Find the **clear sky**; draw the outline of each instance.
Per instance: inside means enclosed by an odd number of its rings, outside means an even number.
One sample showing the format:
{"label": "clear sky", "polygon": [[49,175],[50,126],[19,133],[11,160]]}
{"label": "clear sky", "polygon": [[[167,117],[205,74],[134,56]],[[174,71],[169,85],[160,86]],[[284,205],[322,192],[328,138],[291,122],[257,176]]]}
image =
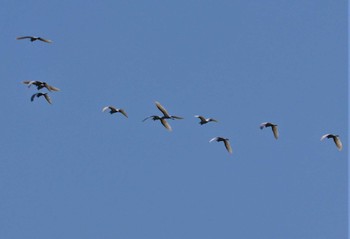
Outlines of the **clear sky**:
{"label": "clear sky", "polygon": [[[347,1],[321,0],[300,1],[278,0],[248,0],[111,1],[32,1],[2,0],[0,11],[1,90],[0,187],[0,238],[9,239],[77,239],[113,238],[144,239],[226,239],[232,238],[253,239],[342,239],[348,236],[348,10]],[[29,99],[37,90],[22,84],[24,80],[46,81],[62,91],[49,93],[53,103],[49,105],[43,98]],[[174,130],[170,133],[157,121],[141,121],[147,116],[161,114],[155,106],[154,101],[159,101],[171,114],[182,116],[184,120],[168,120]],[[339,152],[330,138],[320,142],[321,136],[327,133],[339,134],[344,146]],[[259,130],[259,124],[266,121],[278,124],[280,138],[275,140],[270,128]],[[101,111],[106,104],[125,109],[130,118]],[[215,136],[229,137],[233,150],[232,155],[227,152],[222,142],[208,142]],[[53,40],[52,44],[15,39],[27,35],[34,35]],[[218,123],[198,124],[197,114],[218,119]]]}

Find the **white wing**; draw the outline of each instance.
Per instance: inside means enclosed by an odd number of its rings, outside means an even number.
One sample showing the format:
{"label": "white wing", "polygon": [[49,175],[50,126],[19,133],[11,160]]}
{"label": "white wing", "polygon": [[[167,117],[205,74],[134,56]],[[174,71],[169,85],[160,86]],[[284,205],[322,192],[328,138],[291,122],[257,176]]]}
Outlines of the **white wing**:
{"label": "white wing", "polygon": [[211,142],[218,139],[218,137],[215,137],[213,138],[208,142]]}
{"label": "white wing", "polygon": [[49,85],[47,85],[46,88],[50,91],[60,91],[60,89],[56,87]]}
{"label": "white wing", "polygon": [[170,115],[167,111],[160,103],[156,101],[155,103],[157,108],[162,112],[164,116],[170,118]]}
{"label": "white wing", "polygon": [[272,129],[275,139],[278,139],[279,135],[277,126],[272,126]]}
{"label": "white wing", "polygon": [[21,83],[26,84],[28,85],[29,88],[33,83],[37,82],[35,81],[24,81]]}
{"label": "white wing", "polygon": [[165,119],[161,118],[160,120],[162,124],[168,131],[172,131],[172,129],[170,125],[169,124]]}
{"label": "white wing", "polygon": [[339,138],[340,137],[336,137],[335,136],[334,141],[339,151],[343,150],[342,149],[342,143]]}
{"label": "white wing", "polygon": [[268,122],[265,122],[260,124],[260,129],[263,129],[266,125]]}
{"label": "white wing", "polygon": [[109,106],[107,106],[103,108],[102,111],[103,112],[107,110],[108,108],[109,110]]}
{"label": "white wing", "polygon": [[322,141],[323,140],[329,136],[331,134],[326,134],[322,136],[320,140]]}
{"label": "white wing", "polygon": [[232,154],[232,148],[228,140],[224,140],[224,143],[226,148],[228,152]]}

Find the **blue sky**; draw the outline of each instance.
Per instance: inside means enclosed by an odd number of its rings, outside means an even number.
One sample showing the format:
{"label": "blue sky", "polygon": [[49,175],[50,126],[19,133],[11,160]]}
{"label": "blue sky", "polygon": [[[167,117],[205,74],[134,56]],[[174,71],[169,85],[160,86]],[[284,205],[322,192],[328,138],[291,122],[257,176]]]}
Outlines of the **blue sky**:
{"label": "blue sky", "polygon": [[[3,84],[1,96],[0,181],[0,238],[136,238],[208,238],[315,239],[346,238],[348,225],[348,22],[346,1],[279,1],[275,0],[199,1],[30,1],[4,0],[0,12],[2,62],[0,69]],[[42,97],[30,103],[30,96],[38,91],[21,84],[25,80],[46,81],[62,91],[50,93],[53,103],[49,106]],[[167,132],[158,121],[141,122],[145,117],[160,113],[154,105],[157,100],[172,114],[185,117],[181,120],[169,121],[174,131]],[[331,139],[320,142],[320,137],[327,133],[339,134],[345,147],[339,153]],[[266,121],[278,124],[281,138],[275,140],[270,129],[259,130],[259,124]],[[207,142],[215,136],[229,137],[234,154],[228,154],[222,143]],[[17,41],[16,36],[35,35],[50,39],[53,43]],[[106,104],[125,109],[130,118],[101,111]],[[220,122],[201,126],[193,116],[198,114],[215,118]]]}

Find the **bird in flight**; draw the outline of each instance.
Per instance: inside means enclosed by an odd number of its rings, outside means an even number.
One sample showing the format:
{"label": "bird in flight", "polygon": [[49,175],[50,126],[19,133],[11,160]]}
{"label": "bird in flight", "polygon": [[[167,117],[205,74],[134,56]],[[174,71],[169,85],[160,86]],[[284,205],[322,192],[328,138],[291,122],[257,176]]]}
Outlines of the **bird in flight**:
{"label": "bird in flight", "polygon": [[163,117],[163,118],[168,119],[183,119],[182,117],[170,115],[167,111],[160,103],[156,101],[155,103],[157,108],[162,112],[164,116]]}
{"label": "bird in flight", "polygon": [[327,138],[329,138],[327,139],[332,138],[335,144],[339,151],[343,150],[342,149],[342,143],[339,137],[339,135],[330,134],[326,134],[322,136],[320,140],[322,141],[323,139]]}
{"label": "bird in flight", "polygon": [[112,114],[113,114],[118,112],[124,115],[124,116],[128,118],[128,116],[127,114],[123,109],[119,109],[112,106],[107,106],[103,108],[102,111],[103,112],[109,109],[110,110],[109,113]]}
{"label": "bird in flight", "polygon": [[200,119],[200,120],[199,124],[204,125],[202,124],[206,124],[210,122],[218,122],[218,121],[212,118],[206,118],[202,116],[198,115],[193,116]]}
{"label": "bird in flight", "polygon": [[232,154],[232,149],[228,138],[219,137],[216,137],[212,138],[209,142],[215,141],[219,142],[223,141],[221,142],[224,142],[224,144],[228,152]]}
{"label": "bird in flight", "polygon": [[161,117],[156,115],[151,115],[153,116],[150,116],[144,119],[143,122],[150,118],[152,118],[153,121],[159,120],[162,124],[168,131],[172,131],[172,129],[168,122],[167,122],[165,117]]}
{"label": "bird in flight", "polygon": [[43,88],[45,88],[49,90],[50,91],[60,91],[60,89],[50,85],[45,82],[37,81],[24,81],[21,83],[28,85],[29,88],[31,85],[35,85],[37,88],[39,90]]}
{"label": "bird in flight", "polygon": [[260,125],[260,129],[263,129],[265,127],[271,127],[274,135],[275,139],[278,139],[279,135],[277,125],[269,122],[265,122]]}
{"label": "bird in flight", "polygon": [[38,40],[48,43],[52,43],[52,41],[47,39],[41,38],[43,37],[29,36],[21,36],[23,37],[18,37],[15,39],[19,40],[26,39],[30,39],[31,42],[33,42],[37,40]]}
{"label": "bird in flight", "polygon": [[44,96],[44,97],[49,104],[52,104],[51,99],[48,95],[48,93],[44,93],[38,92],[40,93],[33,94],[31,97],[31,101],[35,101],[34,100],[35,97],[40,98],[38,97]]}

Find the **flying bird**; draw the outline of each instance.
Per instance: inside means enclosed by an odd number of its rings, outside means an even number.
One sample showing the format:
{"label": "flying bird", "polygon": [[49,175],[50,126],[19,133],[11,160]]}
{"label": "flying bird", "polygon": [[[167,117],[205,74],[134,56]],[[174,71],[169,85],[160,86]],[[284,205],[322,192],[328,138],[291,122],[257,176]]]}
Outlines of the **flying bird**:
{"label": "flying bird", "polygon": [[232,153],[232,149],[228,138],[219,137],[216,137],[212,138],[209,142],[215,141],[220,142],[222,141],[222,143],[223,141],[226,148],[229,153]]}
{"label": "flying bird", "polygon": [[278,139],[279,135],[277,125],[269,122],[265,122],[260,125],[260,129],[263,129],[265,127],[271,127],[274,135],[275,139]]}
{"label": "flying bird", "polygon": [[124,115],[124,116],[128,118],[128,116],[127,114],[123,109],[119,109],[112,106],[107,106],[103,108],[102,111],[103,112],[109,109],[110,110],[109,113],[112,114],[113,114],[118,112]]}
{"label": "flying bird", "polygon": [[172,131],[172,129],[168,122],[167,122],[165,117],[161,117],[156,115],[151,115],[153,116],[150,116],[144,119],[143,122],[150,118],[152,118],[153,121],[159,120],[162,124],[168,131]]}
{"label": "flying bird", "polygon": [[167,111],[160,103],[156,101],[155,103],[157,108],[162,112],[164,116],[162,116],[166,119],[183,119],[182,117],[170,115]]}
{"label": "flying bird", "polygon": [[202,116],[198,115],[193,116],[200,119],[200,120],[199,124],[204,125],[202,124],[206,124],[210,122],[218,122],[218,121],[212,118],[206,118]]}
{"label": "flying bird", "polygon": [[49,98],[48,93],[44,93],[38,92],[40,93],[33,94],[31,97],[31,101],[35,101],[34,100],[35,97],[40,98],[38,97],[44,96],[44,97],[49,104],[52,104],[50,97]]}
{"label": "flying bird", "polygon": [[43,88],[45,88],[49,90],[50,91],[60,91],[60,89],[56,87],[50,85],[45,82],[37,81],[24,81],[21,83],[26,84],[27,84],[29,88],[31,85],[35,85],[37,88],[39,90]]}
{"label": "flying bird", "polygon": [[23,37],[18,37],[15,39],[19,40],[26,39],[30,39],[31,42],[33,42],[37,40],[38,40],[48,43],[52,43],[52,41],[47,39],[41,38],[43,37],[29,36],[21,36]]}
{"label": "flying bird", "polygon": [[330,134],[326,134],[322,136],[320,140],[322,141],[323,139],[327,138],[329,138],[327,139],[332,138],[335,144],[339,151],[343,150],[342,149],[342,143],[339,137],[339,135]]}

